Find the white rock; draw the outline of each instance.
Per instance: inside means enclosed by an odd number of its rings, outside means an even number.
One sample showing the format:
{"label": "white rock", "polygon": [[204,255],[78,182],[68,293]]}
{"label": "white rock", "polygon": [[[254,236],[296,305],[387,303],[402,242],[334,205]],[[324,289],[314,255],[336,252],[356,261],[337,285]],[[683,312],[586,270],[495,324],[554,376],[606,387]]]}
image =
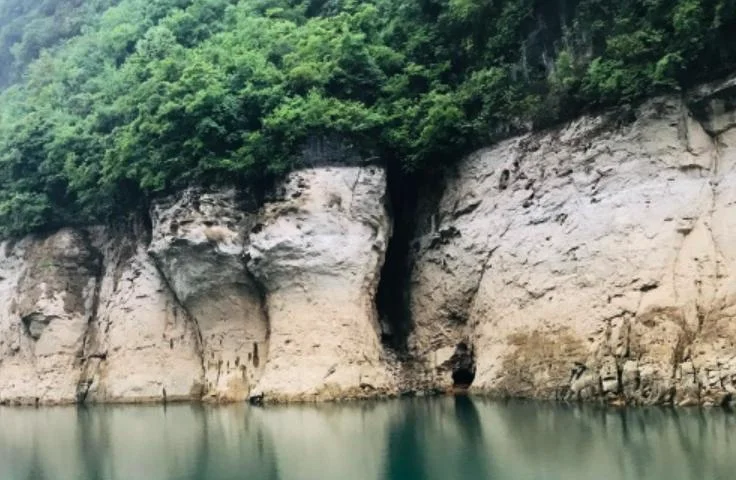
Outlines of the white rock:
{"label": "white rock", "polygon": [[77,387],[81,374],[87,327],[92,314],[101,259],[85,233],[70,229],[65,229],[45,238],[28,238],[15,245],[5,243],[0,261],[0,296],[2,300],[0,310],[0,403],[71,403],[77,401]]}
{"label": "white rock", "polygon": [[265,396],[266,400],[320,400],[336,398],[370,396],[393,390],[392,379],[383,360],[379,326],[374,300],[391,228],[385,203],[386,181],[384,169],[376,167],[336,167],[304,170],[289,175],[279,198],[266,204],[260,217],[259,224],[250,240],[248,267],[265,289],[270,332],[269,357],[256,394]]}
{"label": "white rock", "polygon": [[198,399],[202,397],[204,384],[201,347],[196,326],[171,293],[146,250],[141,234],[131,238],[117,236],[105,239],[106,269],[102,278],[97,315],[91,331],[87,351],[88,362],[84,377],[88,382],[88,401],[99,402],[181,400]]}
{"label": "white rock", "polygon": [[[450,347],[469,335],[475,348],[478,374],[473,385],[476,390],[503,395],[567,398],[583,387],[570,375],[578,363],[606,380],[600,393],[617,390],[612,364],[624,370],[622,390],[626,401],[645,403],[673,402],[673,393],[686,387],[671,383],[676,366],[687,360],[700,370],[736,349],[736,274],[736,148],[736,131],[729,129],[712,139],[679,99],[659,98],[637,109],[635,122],[622,124],[613,116],[585,117],[552,131],[512,139],[468,157],[448,181],[439,208],[435,230],[418,238],[421,247],[413,262],[411,304],[416,326],[409,343],[419,366],[417,374],[446,386],[448,376],[437,378],[432,370],[432,352]],[[710,120],[705,124],[733,127],[729,120]],[[636,364],[636,374],[626,366]]]}
{"label": "white rock", "polygon": [[153,234],[149,250],[178,300],[196,324],[200,337],[205,376],[205,395],[209,398],[222,401],[245,400],[260,376],[268,353],[268,324],[261,303],[261,293],[248,272],[243,258],[245,237],[253,221],[253,214],[241,206],[235,190],[211,193],[190,190],[155,204],[152,210]]}

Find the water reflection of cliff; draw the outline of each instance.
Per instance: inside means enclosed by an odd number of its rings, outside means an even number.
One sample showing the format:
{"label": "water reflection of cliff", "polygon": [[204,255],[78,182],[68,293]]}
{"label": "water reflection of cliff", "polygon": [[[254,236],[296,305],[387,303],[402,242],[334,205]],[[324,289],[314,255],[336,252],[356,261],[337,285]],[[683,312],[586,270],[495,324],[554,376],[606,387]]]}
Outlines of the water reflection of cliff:
{"label": "water reflection of cliff", "polygon": [[0,409],[0,476],[2,480],[40,479],[59,480],[174,480],[231,479],[233,472],[246,472],[254,478],[268,480],[278,478],[273,460],[267,456],[274,450],[263,447],[264,428],[247,422],[249,416],[246,407],[209,409],[198,406],[176,406],[170,407],[138,406],[80,409],[68,408],[46,409]]}
{"label": "water reflection of cliff", "polygon": [[211,408],[197,406],[30,409],[0,409],[0,480],[215,480],[246,479],[266,480],[353,479],[357,480],[472,479],[625,479],[630,480],[727,479],[736,468],[736,416],[717,410],[616,410],[515,402],[506,404],[461,397],[336,405],[276,407],[261,409],[242,406]]}

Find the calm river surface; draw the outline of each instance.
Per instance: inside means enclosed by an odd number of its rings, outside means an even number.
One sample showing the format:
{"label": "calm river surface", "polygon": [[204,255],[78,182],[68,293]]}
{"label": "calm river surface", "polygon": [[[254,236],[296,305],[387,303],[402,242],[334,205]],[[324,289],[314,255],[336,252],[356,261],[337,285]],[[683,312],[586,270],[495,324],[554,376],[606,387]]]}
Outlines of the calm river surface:
{"label": "calm river surface", "polygon": [[717,410],[610,409],[516,402],[506,403],[461,397],[401,400],[335,405],[256,408],[244,406],[206,407],[197,405],[22,409],[0,407],[0,479],[5,480],[312,480],[410,480],[414,479],[575,480],[679,480],[731,480],[736,478],[736,415]]}

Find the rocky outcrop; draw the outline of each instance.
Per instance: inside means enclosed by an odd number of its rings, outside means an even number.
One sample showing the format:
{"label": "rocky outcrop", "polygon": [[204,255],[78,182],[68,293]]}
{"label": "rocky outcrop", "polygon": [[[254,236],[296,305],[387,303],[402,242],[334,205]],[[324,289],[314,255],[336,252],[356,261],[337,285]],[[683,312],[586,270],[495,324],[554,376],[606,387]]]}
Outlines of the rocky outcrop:
{"label": "rocky outcrop", "polygon": [[271,332],[269,356],[258,394],[273,400],[355,398],[393,391],[380,340],[380,331],[374,299],[391,229],[385,201],[386,181],[384,170],[376,167],[364,168],[331,168],[303,171],[290,175],[276,198],[266,204],[251,237],[248,253],[248,267],[264,287]]}
{"label": "rocky outcrop", "polygon": [[[657,98],[639,107],[585,117],[551,130],[510,139],[460,161],[439,191],[424,196],[411,222],[400,224],[401,242],[419,225],[411,241],[391,250],[393,265],[384,265],[393,229],[385,170],[377,166],[314,167],[291,173],[262,199],[238,189],[190,189],[153,203],[148,226],[140,218],[126,226],[63,229],[55,233],[4,243],[0,249],[0,403],[140,402],[189,400],[274,402],[311,401],[392,395],[402,391],[463,389],[495,395],[640,404],[725,405],[736,400],[736,80],[695,89],[687,98]],[[383,299],[408,302],[378,313],[376,303],[382,271],[402,277],[381,282]],[[315,160],[327,150],[313,148],[310,162]],[[400,203],[404,220],[411,207]]]}
{"label": "rocky outcrop", "polygon": [[200,338],[202,359],[205,375],[205,396],[213,399],[232,401],[245,399],[260,377],[268,352],[268,324],[263,307],[260,288],[252,279],[245,265],[244,252],[248,232],[255,221],[255,207],[243,204],[234,190],[210,194],[188,189],[183,194],[155,204],[152,210],[153,236],[149,251],[178,301],[196,325]]}
{"label": "rocky outcrop", "polygon": [[199,334],[194,324],[168,288],[147,251],[147,236],[139,226],[134,234],[103,232],[100,239],[101,250],[106,261],[98,295],[99,303],[94,321],[90,326],[85,353],[85,367],[79,389],[79,401],[116,402],[169,401],[199,399],[203,392],[203,370]]}
{"label": "rocky outcrop", "polygon": [[0,263],[0,295],[3,300],[0,309],[0,401],[14,401],[26,403],[60,403],[76,401],[76,388],[81,375],[83,351],[89,324],[94,313],[101,258],[85,233],[69,229],[65,229],[44,239],[26,239],[16,244],[5,242]]}
{"label": "rocky outcrop", "polygon": [[567,400],[592,399],[643,404],[722,404],[733,400],[736,387],[736,132],[727,83],[698,93],[689,105],[681,99],[659,98],[637,109],[581,119],[551,131],[511,139],[466,158],[448,182],[436,214],[423,220],[424,229],[416,239],[411,299],[414,329],[409,341],[417,382],[433,386],[450,387],[458,345],[469,345],[475,361],[474,390],[491,394]]}
{"label": "rocky outcrop", "polygon": [[134,402],[191,400],[242,401],[250,397],[260,401],[294,401],[368,397],[392,392],[395,388],[381,344],[374,298],[391,229],[386,204],[386,177],[380,167],[326,167],[305,170],[291,175],[260,206],[245,193],[234,190],[205,191],[192,189],[153,204],[150,231],[138,222],[116,228],[65,229],[45,237],[29,237],[15,244],[4,243],[0,262],[0,403]]}
{"label": "rocky outcrop", "polygon": [[5,244],[1,264],[3,309],[0,315],[0,403],[68,403],[88,401],[128,402],[201,398],[202,368],[195,331],[161,279],[138,236],[120,232],[88,231],[66,229],[45,238],[28,238],[15,245]]}

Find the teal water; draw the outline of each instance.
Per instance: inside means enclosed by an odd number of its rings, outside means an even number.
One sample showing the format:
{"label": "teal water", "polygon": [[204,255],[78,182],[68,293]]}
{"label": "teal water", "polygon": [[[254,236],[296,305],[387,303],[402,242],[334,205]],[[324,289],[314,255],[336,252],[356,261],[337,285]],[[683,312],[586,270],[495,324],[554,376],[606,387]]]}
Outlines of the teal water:
{"label": "teal water", "polygon": [[246,406],[210,407],[197,405],[22,409],[0,407],[0,480],[354,480],[473,479],[516,480],[736,480],[736,416],[720,410],[611,409],[518,402],[497,402],[460,397],[416,399],[334,405],[255,408]]}

